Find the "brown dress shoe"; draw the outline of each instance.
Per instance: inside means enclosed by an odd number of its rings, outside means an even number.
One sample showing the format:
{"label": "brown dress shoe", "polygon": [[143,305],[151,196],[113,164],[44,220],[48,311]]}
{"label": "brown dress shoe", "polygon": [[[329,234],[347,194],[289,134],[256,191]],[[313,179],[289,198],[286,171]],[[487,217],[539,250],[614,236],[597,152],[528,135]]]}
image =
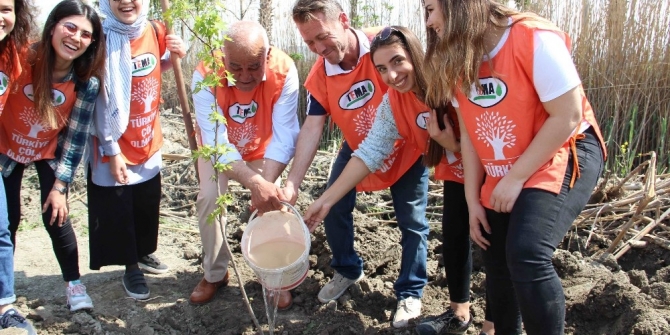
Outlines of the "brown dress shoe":
{"label": "brown dress shoe", "polygon": [[[281,311],[283,310],[287,310],[291,307],[293,302],[292,295],[290,291],[280,291],[278,300],[277,309],[277,310]],[[270,300],[269,296],[267,300]],[[271,291],[267,291],[265,292],[269,292]]]}
{"label": "brown dress shoe", "polygon": [[198,284],[190,296],[189,300],[190,304],[196,305],[200,305],[205,304],[211,301],[215,295],[218,289],[222,287],[227,286],[229,282],[229,273],[227,272],[222,280],[217,282],[211,283],[203,278]]}

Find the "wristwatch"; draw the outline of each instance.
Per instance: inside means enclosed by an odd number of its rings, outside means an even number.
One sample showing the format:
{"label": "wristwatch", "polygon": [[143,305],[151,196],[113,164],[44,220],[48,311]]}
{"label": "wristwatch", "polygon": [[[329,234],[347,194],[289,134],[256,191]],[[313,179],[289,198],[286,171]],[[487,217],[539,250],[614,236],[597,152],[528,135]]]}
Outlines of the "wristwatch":
{"label": "wristwatch", "polygon": [[64,195],[67,193],[67,186],[64,186],[60,187],[56,185],[54,185],[53,188],[53,190],[55,190],[59,192]]}

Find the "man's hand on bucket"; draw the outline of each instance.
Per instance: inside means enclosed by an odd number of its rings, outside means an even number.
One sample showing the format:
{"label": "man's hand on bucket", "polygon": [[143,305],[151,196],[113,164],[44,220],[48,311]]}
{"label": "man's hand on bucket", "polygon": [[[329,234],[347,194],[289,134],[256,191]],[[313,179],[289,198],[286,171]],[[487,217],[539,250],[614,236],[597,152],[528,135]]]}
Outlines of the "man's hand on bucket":
{"label": "man's hand on bucket", "polygon": [[284,196],[279,187],[273,183],[269,182],[262,178],[260,178],[250,187],[251,195],[251,211],[257,208],[259,216],[266,212],[277,210],[285,210],[285,208],[281,202],[285,201]]}

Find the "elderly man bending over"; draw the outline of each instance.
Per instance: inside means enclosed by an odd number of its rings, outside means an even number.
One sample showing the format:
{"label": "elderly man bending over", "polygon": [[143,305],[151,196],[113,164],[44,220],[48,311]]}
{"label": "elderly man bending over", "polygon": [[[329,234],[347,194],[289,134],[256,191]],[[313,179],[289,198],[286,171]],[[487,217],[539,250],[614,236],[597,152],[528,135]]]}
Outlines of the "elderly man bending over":
{"label": "elderly man bending over", "polygon": [[[234,179],[250,190],[252,204],[262,212],[280,207],[280,189],[275,183],[295,152],[295,143],[299,130],[297,113],[299,82],[297,70],[291,58],[279,49],[269,46],[267,33],[259,23],[247,21],[232,23],[227,34],[232,40],[225,41],[221,55],[225,69],[232,73],[235,82],[226,80],[222,69],[219,86],[204,89],[193,95],[196,117],[200,130],[200,142],[205,145],[224,145],[230,148],[229,152],[218,160],[222,163],[229,164],[231,169],[219,174],[219,187],[222,193],[226,192],[229,179]],[[195,288],[189,299],[191,304],[200,305],[211,301],[218,288],[228,285],[228,268],[229,258],[219,226],[220,222],[208,222],[208,215],[216,208],[217,186],[213,179],[213,160],[200,158],[198,162],[200,177],[200,186],[196,204],[200,233],[204,250],[203,261],[204,277]],[[211,71],[200,63],[193,75],[193,89]],[[213,110],[213,106],[226,117],[227,124],[220,124],[218,128],[208,119]],[[290,308],[292,299],[289,291],[283,291],[279,298],[278,309]]]}

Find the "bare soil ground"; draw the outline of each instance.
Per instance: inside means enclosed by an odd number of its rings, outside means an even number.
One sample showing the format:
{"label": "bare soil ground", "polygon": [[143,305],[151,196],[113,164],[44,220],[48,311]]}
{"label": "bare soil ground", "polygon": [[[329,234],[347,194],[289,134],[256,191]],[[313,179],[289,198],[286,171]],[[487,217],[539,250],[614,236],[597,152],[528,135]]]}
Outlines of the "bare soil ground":
{"label": "bare soil ground", "polygon": [[[165,160],[161,229],[157,255],[172,268],[167,275],[147,275],[152,297],[146,301],[137,301],[126,297],[121,284],[122,267],[108,267],[96,272],[88,269],[88,244],[85,181],[80,174],[70,193],[71,216],[78,238],[82,278],[95,305],[94,310],[72,313],[66,308],[65,288],[48,236],[40,221],[38,183],[32,169],[27,170],[22,197],[24,215],[15,256],[17,307],[32,320],[40,334],[253,334],[255,330],[242,301],[238,279],[231,276],[230,285],[218,292],[215,300],[208,305],[197,307],[189,305],[188,297],[202,275],[199,258],[201,253],[195,213],[197,186],[193,167],[189,160]],[[588,248],[584,248],[588,232],[572,230],[554,256],[554,264],[563,282],[567,302],[566,333],[578,335],[623,334],[647,335],[670,334],[670,251],[650,244],[647,248],[630,250],[620,261],[596,262],[590,257],[608,246],[608,240],[592,238]],[[322,227],[313,234],[310,255],[310,270],[307,279],[294,292],[294,306],[289,310],[278,314],[275,333],[280,334],[412,334],[414,326],[397,330],[389,325],[396,303],[392,285],[399,271],[400,233],[393,221],[393,213],[377,214],[388,210],[391,200],[387,191],[360,195],[355,213],[356,248],[365,261],[366,278],[352,288],[336,304],[322,305],[316,298],[319,289],[333,275],[329,265],[330,253]],[[441,314],[447,306],[448,295],[441,251],[440,211],[442,186],[432,182],[429,202],[431,227],[429,239],[429,282],[424,291],[423,316]],[[247,207],[250,194],[234,183],[230,190],[235,200],[228,208],[229,239],[256,315],[268,333],[261,288],[240,254],[239,243],[249,215]],[[318,155],[309,171],[298,202],[298,209],[304,211],[309,203],[323,192],[332,156],[324,152]],[[179,115],[166,112],[163,120],[166,142],[163,153],[186,155],[188,151]],[[472,292],[476,327],[471,327],[469,334],[474,334],[483,320],[483,271],[479,250],[475,250]]]}

